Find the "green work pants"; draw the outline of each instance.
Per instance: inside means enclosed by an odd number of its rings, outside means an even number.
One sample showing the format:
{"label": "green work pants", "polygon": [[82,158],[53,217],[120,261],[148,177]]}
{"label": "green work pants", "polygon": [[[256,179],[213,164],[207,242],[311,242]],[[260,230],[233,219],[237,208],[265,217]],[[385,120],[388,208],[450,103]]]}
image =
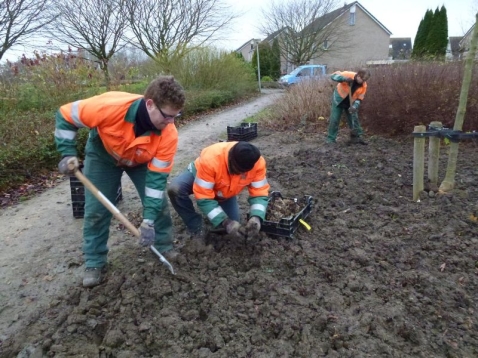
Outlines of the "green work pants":
{"label": "green work pants", "polygon": [[[131,179],[137,190],[142,202],[144,202],[145,188],[145,179],[147,168],[146,164],[133,167],[118,167],[113,157],[107,153],[96,130],[91,129],[85,150],[85,158],[83,172],[86,176],[108,200],[114,204],[124,171]],[[85,190],[85,208],[83,234],[83,249],[86,267],[102,267],[106,265],[108,249],[107,243],[112,215],[94,196],[89,190]],[[162,207],[159,214],[154,223],[156,236],[154,245],[158,251],[163,252],[172,249],[172,223],[167,200],[165,195],[162,202]]]}
{"label": "green work pants", "polygon": [[339,128],[342,112],[346,113],[347,124],[351,130],[351,137],[361,137],[363,134],[363,130],[359,122],[358,117],[358,111],[352,114],[349,113],[347,109],[342,108],[332,105],[328,128],[327,142],[336,142],[336,140]]}

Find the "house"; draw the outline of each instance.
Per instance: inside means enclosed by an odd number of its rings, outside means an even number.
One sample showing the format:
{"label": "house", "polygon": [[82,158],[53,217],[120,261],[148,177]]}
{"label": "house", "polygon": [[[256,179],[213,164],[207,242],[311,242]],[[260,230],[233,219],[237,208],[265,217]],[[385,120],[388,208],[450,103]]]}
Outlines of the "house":
{"label": "house", "polygon": [[463,38],[463,36],[457,36],[453,37],[449,37],[446,50],[446,60],[449,61],[461,60],[463,54],[461,50],[460,52],[460,42]]}
{"label": "house", "polygon": [[[462,59],[466,59],[466,57],[470,49],[471,41],[473,34],[475,25],[473,25],[465,34],[459,43],[459,50],[462,54]],[[478,56],[478,50],[476,56],[477,58]]]}
{"label": "house", "polygon": [[[365,66],[368,61],[383,61],[389,59],[389,45],[391,32],[357,1],[353,1],[318,18],[304,28],[303,32],[318,31],[329,35],[324,42],[316,45],[315,57],[310,60],[307,64],[323,64],[327,66],[329,73],[337,70],[354,69],[360,66]],[[235,51],[241,53],[246,61],[251,61],[255,46],[255,40],[250,40]],[[291,52],[281,51],[281,72],[290,73],[295,67],[289,60]],[[275,38],[280,38],[282,29],[267,36],[263,41],[268,41],[271,45]]]}
{"label": "house", "polygon": [[256,49],[257,44],[262,40],[259,39],[251,39],[235,50],[236,53],[241,54],[246,62],[251,62],[254,52]]}
{"label": "house", "polygon": [[411,58],[412,47],[411,38],[390,38],[389,53],[389,58],[393,60],[407,60]]}
{"label": "house", "polygon": [[353,69],[359,66],[363,66],[370,61],[378,61],[387,60],[389,56],[389,45],[391,32],[357,1],[345,5],[315,20],[312,25],[319,31],[325,30],[330,27],[335,29],[324,43],[320,44],[324,50],[317,57],[309,62],[313,64],[326,64],[330,73],[338,70]]}

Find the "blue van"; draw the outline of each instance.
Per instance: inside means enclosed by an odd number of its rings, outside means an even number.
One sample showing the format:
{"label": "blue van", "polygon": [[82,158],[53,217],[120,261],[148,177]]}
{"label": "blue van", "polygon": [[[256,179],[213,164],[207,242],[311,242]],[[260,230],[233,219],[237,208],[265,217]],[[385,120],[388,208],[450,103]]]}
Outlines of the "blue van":
{"label": "blue van", "polygon": [[326,65],[302,65],[293,70],[290,74],[280,77],[279,82],[281,86],[286,88],[298,83],[303,79],[324,76],[326,75]]}

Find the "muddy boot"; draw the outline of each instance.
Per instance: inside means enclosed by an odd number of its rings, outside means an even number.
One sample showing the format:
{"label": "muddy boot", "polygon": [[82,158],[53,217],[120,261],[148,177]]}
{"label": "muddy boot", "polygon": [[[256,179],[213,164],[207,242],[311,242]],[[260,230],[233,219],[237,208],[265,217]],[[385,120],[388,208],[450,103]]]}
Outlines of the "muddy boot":
{"label": "muddy boot", "polygon": [[83,279],[83,287],[87,288],[96,286],[100,284],[104,279],[106,272],[106,267],[99,268],[95,267],[89,267],[85,269],[85,271]]}
{"label": "muddy boot", "polygon": [[206,236],[204,230],[201,229],[201,230],[191,234],[191,237],[190,237],[193,242],[199,244],[206,246]]}

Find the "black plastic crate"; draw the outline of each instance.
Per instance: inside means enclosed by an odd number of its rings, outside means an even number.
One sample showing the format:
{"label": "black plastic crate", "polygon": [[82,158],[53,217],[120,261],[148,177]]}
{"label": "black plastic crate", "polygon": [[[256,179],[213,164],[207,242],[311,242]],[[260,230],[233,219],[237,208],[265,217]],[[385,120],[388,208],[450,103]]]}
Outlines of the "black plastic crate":
{"label": "black plastic crate", "polygon": [[280,198],[280,199],[297,200],[297,204],[304,207],[292,217],[283,218],[278,221],[273,221],[267,220],[267,215],[261,226],[261,231],[271,235],[292,238],[300,225],[301,225],[300,220],[304,220],[310,213],[313,206],[313,200],[312,196],[305,195],[302,199],[293,198],[295,199],[283,198],[280,192],[276,191],[270,192],[268,206],[273,207],[275,201]]}
{"label": "black plastic crate", "polygon": [[[75,176],[70,176],[70,183],[71,195],[73,214],[74,218],[84,218],[85,193],[85,189],[83,183]],[[117,195],[115,199],[115,205],[122,199],[122,188],[121,183],[117,191]],[[81,165],[80,171],[82,167]]]}
{"label": "black plastic crate", "polygon": [[241,123],[239,127],[232,127],[228,126],[227,131],[228,141],[248,141],[257,137],[257,123]]}

